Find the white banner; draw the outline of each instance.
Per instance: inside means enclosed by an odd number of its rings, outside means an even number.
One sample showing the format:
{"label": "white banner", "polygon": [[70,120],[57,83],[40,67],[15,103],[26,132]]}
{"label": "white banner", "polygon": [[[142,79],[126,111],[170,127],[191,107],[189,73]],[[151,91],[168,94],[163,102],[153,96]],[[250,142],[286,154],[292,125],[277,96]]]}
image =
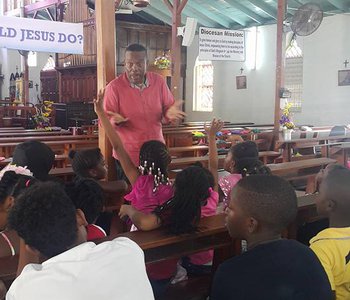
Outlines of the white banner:
{"label": "white banner", "polygon": [[50,21],[39,20],[30,18],[23,18],[0,16],[0,48],[2,47],[12,49],[60,53],[79,54],[83,54],[83,23],[69,23]]}
{"label": "white banner", "polygon": [[244,31],[230,30],[199,27],[199,60],[224,60],[241,61],[245,61],[245,36]]}

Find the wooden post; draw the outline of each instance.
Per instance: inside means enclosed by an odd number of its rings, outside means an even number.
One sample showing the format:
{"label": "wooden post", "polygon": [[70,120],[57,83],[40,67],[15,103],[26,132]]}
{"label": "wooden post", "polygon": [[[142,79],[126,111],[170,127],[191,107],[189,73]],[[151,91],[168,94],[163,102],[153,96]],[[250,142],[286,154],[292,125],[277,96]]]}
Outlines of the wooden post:
{"label": "wooden post", "polygon": [[[115,11],[115,5],[118,5],[118,1],[110,0],[95,0],[95,11],[97,46],[97,89],[99,90],[104,88],[106,84],[114,79],[116,75],[116,48]],[[100,126],[99,131],[99,146],[108,166],[108,171],[107,180],[113,180],[116,178],[115,167],[112,155],[112,148],[106,135],[104,130]]]}
{"label": "wooden post", "polygon": [[170,0],[164,0],[164,2],[168,7],[172,15],[172,40],[171,51],[172,69],[171,90],[175,99],[176,100],[180,99],[180,94],[179,88],[180,90],[181,68],[181,48],[180,37],[177,36],[177,29],[181,24],[181,13],[184,7],[187,3],[187,0],[173,0],[173,4],[171,4]]}
{"label": "wooden post", "polygon": [[[24,69],[23,71],[24,75],[23,80],[23,89],[21,101],[26,106],[29,101],[29,74],[28,57],[29,51],[23,51],[21,55],[21,64]],[[20,5],[20,17],[24,18],[26,17],[24,9],[25,4],[23,0],[21,0]]]}
{"label": "wooden post", "polygon": [[278,5],[277,28],[277,33],[276,56],[276,79],[275,100],[274,123],[274,136],[275,140],[278,140],[279,132],[280,106],[280,90],[284,83],[284,57],[285,47],[284,42],[283,23],[285,15],[286,5],[286,0],[278,0]]}

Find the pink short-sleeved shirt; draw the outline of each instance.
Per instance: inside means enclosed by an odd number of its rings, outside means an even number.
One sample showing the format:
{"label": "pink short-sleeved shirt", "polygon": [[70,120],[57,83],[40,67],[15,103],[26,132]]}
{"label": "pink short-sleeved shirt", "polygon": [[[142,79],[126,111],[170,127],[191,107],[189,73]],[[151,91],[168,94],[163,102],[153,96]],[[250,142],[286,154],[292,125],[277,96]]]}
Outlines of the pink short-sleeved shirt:
{"label": "pink short-sleeved shirt", "polygon": [[[131,87],[130,83],[127,77],[126,73],[124,73],[109,83],[106,88],[105,95],[105,110],[117,113],[128,119],[128,121],[118,126],[113,124],[116,130],[119,134],[123,142],[125,148],[131,159],[135,165],[139,165],[139,152],[141,147],[144,142],[152,140],[157,140],[164,143],[164,138],[162,132],[162,120],[169,107],[174,103],[174,99],[164,79],[158,74],[146,72],[147,86],[141,89]],[[113,152],[113,156],[117,158],[116,152]]]}

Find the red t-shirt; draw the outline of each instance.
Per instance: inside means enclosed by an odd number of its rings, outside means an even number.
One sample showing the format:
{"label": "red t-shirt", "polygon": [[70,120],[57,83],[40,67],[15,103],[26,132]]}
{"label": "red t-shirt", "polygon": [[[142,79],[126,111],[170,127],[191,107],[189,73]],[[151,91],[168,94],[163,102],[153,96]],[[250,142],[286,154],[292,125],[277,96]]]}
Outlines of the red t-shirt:
{"label": "red t-shirt", "polygon": [[106,237],[106,232],[100,227],[94,224],[89,224],[86,226],[87,234],[87,240],[90,241]]}

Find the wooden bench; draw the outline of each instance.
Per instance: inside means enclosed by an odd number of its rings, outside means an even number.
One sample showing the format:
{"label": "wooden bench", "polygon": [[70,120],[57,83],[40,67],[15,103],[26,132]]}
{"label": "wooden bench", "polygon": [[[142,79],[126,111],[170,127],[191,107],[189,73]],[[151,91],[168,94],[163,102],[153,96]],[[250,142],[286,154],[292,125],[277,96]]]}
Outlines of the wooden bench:
{"label": "wooden bench", "polygon": [[[191,165],[192,165],[197,162],[201,162],[203,165],[207,166],[208,164],[208,156],[201,156],[199,157],[186,157],[176,158],[172,159],[172,160],[169,166],[169,170],[178,169],[182,169]],[[268,161],[268,159],[273,159],[281,155],[279,152],[273,151],[260,151],[259,154],[259,158],[263,160],[264,163]],[[222,155],[218,155],[219,164],[219,168],[222,168],[224,160],[225,160],[226,154],[220,154]],[[182,147],[185,148],[187,147]]]}
{"label": "wooden bench", "polygon": [[[64,154],[56,154],[55,157],[54,167],[57,168],[63,168],[67,166],[68,158],[68,156]],[[12,162],[12,158],[7,158],[5,159],[0,161],[0,170],[8,164]]]}
{"label": "wooden bench", "polygon": [[0,137],[0,145],[8,143],[18,142],[18,143],[35,140],[43,142],[48,141],[60,141],[79,140],[87,140],[91,139],[94,140],[98,139],[98,135],[60,135],[56,136],[52,135],[46,136],[48,135],[43,135],[45,136],[23,136],[5,137]]}
{"label": "wooden bench", "polygon": [[348,166],[349,154],[350,147],[350,143],[342,143],[342,144],[331,147],[336,151],[341,151],[341,155],[342,159],[341,162],[344,166]]}
{"label": "wooden bench", "polygon": [[[128,237],[137,243],[144,251],[146,264],[151,264],[169,259],[173,259],[214,248],[214,254],[213,273],[220,262],[232,256],[240,253],[240,241],[233,241],[229,236],[225,224],[225,214],[219,214],[214,216],[201,218],[197,232],[191,234],[175,235],[168,234],[166,227],[155,230],[146,232],[136,231],[113,235],[96,241],[97,244],[106,241],[111,240],[117,237]],[[293,231],[287,234],[288,237],[294,237],[295,227],[305,220],[308,221],[308,217],[313,217],[315,213],[314,195],[304,196],[298,198],[298,215],[295,221],[288,228]],[[9,282],[15,278],[18,260],[18,255],[11,257],[0,258],[0,279]],[[191,288],[191,281],[177,285],[183,286],[181,295],[184,300],[189,299],[188,293]],[[205,287],[204,293],[208,294],[210,286],[210,278],[205,282],[209,283]],[[193,291],[195,294],[199,291]],[[165,299],[170,300],[170,298]]]}
{"label": "wooden bench", "polygon": [[23,131],[11,130],[13,131],[4,132],[0,132],[0,138],[3,137],[26,137],[24,136],[32,137],[51,136],[67,135],[71,135],[71,132],[67,130],[55,131],[35,131],[37,130],[32,131],[32,130],[27,131]]}
{"label": "wooden bench", "polygon": [[340,136],[327,136],[329,135],[322,136],[320,135],[314,138],[301,138],[288,140],[284,140],[284,139],[280,137],[280,138],[275,144],[275,150],[278,149],[283,149],[283,156],[284,162],[290,162],[292,159],[292,149],[294,148],[303,147],[304,144],[307,147],[321,146],[321,148],[324,143],[325,144],[327,153],[326,154],[327,158],[329,155],[329,148],[327,144],[330,144],[329,141],[343,141],[346,139],[350,139],[350,135]]}
{"label": "wooden bench", "polygon": [[316,188],[315,183],[315,178],[320,169],[325,168],[329,164],[336,163],[335,159],[326,158],[322,157],[323,158],[318,158],[310,159],[299,161],[290,162],[275,164],[269,164],[267,165],[271,170],[274,175],[280,176],[284,178],[289,181],[302,180],[306,180],[306,193],[314,193]]}
{"label": "wooden bench", "polygon": [[[93,148],[98,147],[98,139],[96,138],[94,139],[75,139],[69,140],[71,139],[65,140],[66,139],[61,140],[57,140],[43,141],[43,143],[47,144],[55,153],[60,154],[65,154],[67,155],[70,149],[76,149]],[[5,158],[11,157],[14,149],[19,143],[17,142],[13,142],[9,143],[4,143],[0,144],[0,156],[7,157]]]}

